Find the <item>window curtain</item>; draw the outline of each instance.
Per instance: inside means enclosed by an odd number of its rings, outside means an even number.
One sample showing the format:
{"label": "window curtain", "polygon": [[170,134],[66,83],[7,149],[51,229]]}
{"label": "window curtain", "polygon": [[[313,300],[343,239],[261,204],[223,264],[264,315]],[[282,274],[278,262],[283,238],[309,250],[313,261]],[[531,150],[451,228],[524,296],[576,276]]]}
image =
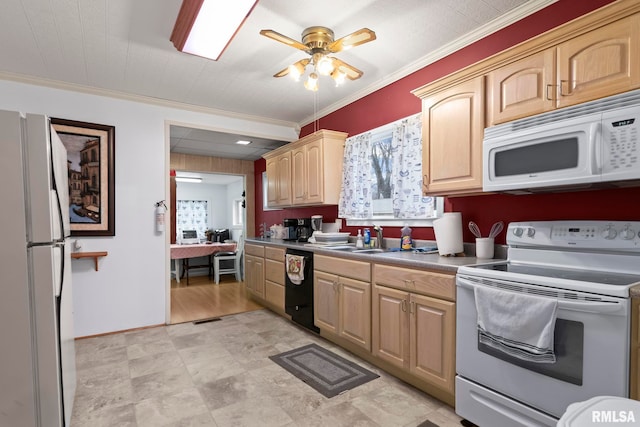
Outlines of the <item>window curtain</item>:
{"label": "window curtain", "polygon": [[371,186],[372,179],[371,166],[371,133],[367,132],[346,139],[345,143],[342,184],[339,203],[338,216],[342,218],[370,218],[373,216]]}
{"label": "window curtain", "polygon": [[208,207],[208,202],[205,200],[177,200],[176,205],[176,225],[178,230],[196,230],[200,239],[205,238],[205,231],[209,228]]}
{"label": "window curtain", "polygon": [[394,154],[392,158],[393,178],[392,189],[393,187],[392,200],[394,218],[424,218],[432,216],[435,204],[433,197],[422,197],[422,114],[417,114],[395,123],[393,129],[392,145]]}
{"label": "window curtain", "polygon": [[[386,128],[390,130],[392,139],[391,144],[391,199],[394,218],[411,219],[432,217],[435,209],[435,198],[422,196],[422,115],[419,113],[409,117],[377,129],[376,136]],[[372,193],[375,177],[372,168],[372,144],[375,130],[345,139],[345,144],[343,173],[338,215],[340,218],[363,219],[374,218]]]}

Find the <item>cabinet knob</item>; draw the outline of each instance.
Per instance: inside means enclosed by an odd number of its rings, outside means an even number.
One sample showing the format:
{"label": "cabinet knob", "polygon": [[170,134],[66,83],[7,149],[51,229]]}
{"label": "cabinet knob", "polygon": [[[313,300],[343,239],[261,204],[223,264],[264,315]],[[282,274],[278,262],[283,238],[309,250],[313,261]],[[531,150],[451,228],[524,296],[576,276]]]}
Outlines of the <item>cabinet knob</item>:
{"label": "cabinet knob", "polygon": [[401,304],[401,308],[403,312],[406,312],[407,310],[407,301],[403,299]]}
{"label": "cabinet knob", "polygon": [[[560,96],[570,96],[574,93],[573,92],[569,91],[570,87],[570,81],[568,80],[560,80]],[[566,94],[564,91],[565,84],[567,87],[568,92]]]}

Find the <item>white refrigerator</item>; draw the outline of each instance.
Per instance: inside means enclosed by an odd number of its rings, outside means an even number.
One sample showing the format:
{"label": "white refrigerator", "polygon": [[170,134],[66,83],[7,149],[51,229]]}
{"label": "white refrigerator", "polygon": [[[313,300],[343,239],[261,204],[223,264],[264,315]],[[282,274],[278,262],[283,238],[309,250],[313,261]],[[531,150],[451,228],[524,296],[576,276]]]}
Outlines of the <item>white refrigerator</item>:
{"label": "white refrigerator", "polygon": [[71,273],[67,154],[62,142],[51,126],[48,117],[0,110],[0,194],[1,211],[0,228],[0,330],[0,426],[69,426],[76,386]]}

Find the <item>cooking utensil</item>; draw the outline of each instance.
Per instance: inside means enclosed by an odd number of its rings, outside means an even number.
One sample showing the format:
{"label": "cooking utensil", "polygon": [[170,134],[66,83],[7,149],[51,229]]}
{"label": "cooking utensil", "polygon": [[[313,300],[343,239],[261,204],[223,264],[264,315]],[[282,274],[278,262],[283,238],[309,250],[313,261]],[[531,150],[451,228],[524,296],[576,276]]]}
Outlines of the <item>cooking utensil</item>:
{"label": "cooking utensil", "polygon": [[494,223],[490,231],[489,236],[490,238],[494,238],[503,230],[504,224],[502,221],[497,221],[499,222]]}
{"label": "cooking utensil", "polygon": [[468,227],[469,225],[469,229],[476,238],[481,238],[481,233],[479,228],[475,222],[474,221],[470,221]]}

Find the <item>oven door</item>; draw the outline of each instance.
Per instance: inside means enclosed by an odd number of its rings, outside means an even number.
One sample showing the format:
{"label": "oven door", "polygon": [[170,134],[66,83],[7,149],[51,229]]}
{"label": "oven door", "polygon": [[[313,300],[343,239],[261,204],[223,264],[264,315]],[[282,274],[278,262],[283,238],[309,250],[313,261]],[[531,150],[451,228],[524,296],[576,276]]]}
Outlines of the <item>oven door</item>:
{"label": "oven door", "polygon": [[[559,419],[570,403],[583,401],[595,396],[606,395],[628,397],[629,301],[625,299],[551,288],[547,286],[520,283],[507,280],[490,279],[464,274],[457,274],[457,373],[459,377],[495,392],[507,401],[513,401]],[[557,359],[555,363],[546,364],[523,361],[478,343],[476,303],[474,289],[479,286],[491,286],[507,292],[524,292],[557,299],[558,305],[554,344]],[[458,413],[474,423],[473,414],[465,413],[465,408],[456,408]],[[488,404],[486,409],[495,411],[501,406]],[[509,423],[504,425],[538,425]]]}
{"label": "oven door", "polygon": [[485,138],[483,142],[483,160],[484,166],[483,187],[484,191],[531,191],[550,187],[581,186],[588,187],[601,181],[602,132],[601,125],[601,114],[592,114],[534,126],[493,136],[490,128],[485,131]]}

